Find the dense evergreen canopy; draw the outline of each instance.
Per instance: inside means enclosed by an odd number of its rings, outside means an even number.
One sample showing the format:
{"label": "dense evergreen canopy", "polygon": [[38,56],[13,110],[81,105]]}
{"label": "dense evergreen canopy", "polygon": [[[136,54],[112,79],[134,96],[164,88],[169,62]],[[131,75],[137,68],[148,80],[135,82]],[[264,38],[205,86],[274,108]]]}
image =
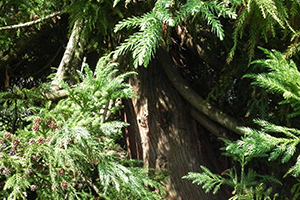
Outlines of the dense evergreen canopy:
{"label": "dense evergreen canopy", "polygon": [[299,70],[300,2],[296,0],[176,0],[138,1],[80,0],[1,0],[0,5],[0,134],[1,153],[0,158],[0,197],[5,199],[185,199],[266,199],[276,197],[280,199],[297,199],[300,193],[298,179],[300,171],[299,142]]}

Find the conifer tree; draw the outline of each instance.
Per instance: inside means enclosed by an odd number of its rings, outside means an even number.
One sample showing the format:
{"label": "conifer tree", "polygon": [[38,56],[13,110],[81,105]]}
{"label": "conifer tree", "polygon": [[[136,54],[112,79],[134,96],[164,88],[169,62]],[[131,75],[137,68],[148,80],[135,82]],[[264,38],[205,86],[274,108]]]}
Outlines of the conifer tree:
{"label": "conifer tree", "polygon": [[[155,193],[160,186],[152,178],[153,173],[141,168],[142,163],[129,161],[124,154],[124,141],[121,132],[126,126],[128,155],[143,160],[156,168],[172,169],[166,178],[168,197],[176,199],[213,199],[206,191],[217,191],[220,184],[230,185],[235,193],[233,198],[266,198],[272,196],[267,182],[276,180],[251,168],[251,162],[233,162],[235,158],[251,160],[261,156],[279,160],[290,166],[297,166],[299,108],[298,104],[297,67],[299,60],[299,0],[199,0],[178,1],[174,0],[140,1],[78,0],[26,0],[2,0],[0,6],[0,89],[6,92],[1,93],[0,120],[1,141],[3,158],[0,166],[2,197],[20,198],[36,194],[42,198],[91,198],[95,197],[128,199],[159,198]],[[200,163],[203,181],[205,191],[194,189],[191,181],[180,179],[188,170],[196,172]],[[263,53],[255,48],[258,44],[266,49],[278,49],[271,52],[264,50],[271,58],[267,60],[254,61],[261,66],[273,65],[263,69],[264,74],[260,69],[249,67],[251,60],[264,57]],[[92,63],[105,54],[111,61],[93,71],[85,67],[85,61]],[[127,106],[124,115],[131,124],[121,122],[114,114],[119,113],[120,97],[126,99]],[[225,142],[229,158],[220,157],[218,149],[221,144],[216,138],[220,136],[237,142]],[[56,73],[64,76],[54,81],[57,91],[50,91],[49,86],[40,84],[49,81],[46,76]],[[141,72],[136,76],[119,75],[121,71],[132,69]],[[259,80],[260,75],[267,82],[251,85],[248,77]],[[132,89],[121,80],[126,77],[138,93],[132,95]],[[223,171],[222,167],[231,169],[221,176],[213,175],[211,171]],[[298,171],[292,167],[288,174],[297,175]],[[250,128],[236,129],[238,123]],[[57,72],[60,62],[64,73]],[[219,189],[217,198],[225,198]],[[116,60],[120,62],[121,66],[113,66]],[[281,94],[285,99],[278,107],[277,103],[282,100]],[[264,141],[266,145],[252,145]],[[292,191],[299,191],[297,183]],[[240,134],[248,135],[238,140]],[[260,118],[253,124],[252,118]],[[15,181],[21,186],[15,188]],[[65,54],[68,59],[60,59]],[[292,58],[294,62],[284,59]],[[144,132],[148,126],[149,132]],[[247,167],[241,171],[241,166]],[[192,179],[198,179],[196,174]]]}
{"label": "conifer tree", "polygon": [[[108,116],[108,112],[114,113],[123,106],[119,103],[111,104],[108,108],[107,103],[116,100],[133,96],[132,88],[128,84],[124,83],[124,79],[133,73],[128,72],[124,74],[117,75],[116,64],[102,59],[98,64],[95,72],[91,71],[87,65],[84,68],[84,72],[78,72],[82,82],[76,87],[71,87],[66,83],[61,83],[68,92],[68,97],[56,103],[44,100],[40,107],[33,104],[28,108],[32,113],[24,118],[29,123],[25,127],[17,129],[13,134],[5,130],[1,130],[1,152],[0,169],[2,182],[0,196],[4,199],[25,199],[35,197],[39,199],[89,199],[93,198],[110,199],[160,199],[159,193],[150,190],[156,188],[162,190],[160,183],[153,179],[146,169],[141,168],[138,163],[128,160],[125,151],[117,142],[122,135],[121,129],[128,124]],[[1,101],[8,107],[14,107],[14,101],[21,101],[22,94],[28,98],[35,92],[28,90],[16,90],[18,97],[11,92],[1,92]],[[40,87],[46,92],[45,85]],[[43,99],[46,97],[38,96]]]}

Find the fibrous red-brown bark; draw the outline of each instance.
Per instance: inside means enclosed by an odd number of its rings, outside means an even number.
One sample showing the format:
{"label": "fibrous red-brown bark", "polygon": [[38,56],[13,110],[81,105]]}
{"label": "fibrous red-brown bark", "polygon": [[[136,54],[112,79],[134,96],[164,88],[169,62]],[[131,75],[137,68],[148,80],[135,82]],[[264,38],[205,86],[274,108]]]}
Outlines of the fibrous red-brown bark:
{"label": "fibrous red-brown bark", "polygon": [[213,155],[209,155],[210,150],[210,146],[205,139],[205,130],[197,125],[190,114],[189,104],[183,99],[172,86],[163,71],[159,63],[154,59],[147,69],[143,68],[138,69],[139,75],[132,78],[130,81],[139,97],[126,102],[125,109],[125,114],[130,125],[126,133],[127,145],[132,157],[142,159],[146,167],[155,168],[159,170],[166,170],[170,173],[167,179],[167,184],[166,189],[168,193],[168,199],[185,200],[190,200],[225,199],[222,197],[213,195],[209,193],[207,194],[202,190],[200,186],[193,184],[191,180],[184,180],[181,178],[189,172],[195,172],[199,171],[199,166],[204,165],[213,169],[218,170],[215,164],[216,162]]}

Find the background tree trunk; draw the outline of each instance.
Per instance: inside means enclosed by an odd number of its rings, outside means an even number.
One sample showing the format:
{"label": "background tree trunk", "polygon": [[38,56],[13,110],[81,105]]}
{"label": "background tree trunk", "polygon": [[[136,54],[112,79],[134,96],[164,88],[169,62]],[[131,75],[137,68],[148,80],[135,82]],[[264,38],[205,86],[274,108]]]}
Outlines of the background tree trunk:
{"label": "background tree trunk", "polygon": [[75,21],[72,32],[67,45],[63,56],[53,81],[52,80],[53,89],[58,90],[60,89],[60,83],[65,77],[68,70],[69,70],[71,75],[72,75],[76,74],[74,73],[78,66],[80,66],[81,59],[83,52],[83,46],[79,47],[80,40],[82,41],[85,39],[80,38],[80,33],[82,29],[82,22],[78,20]]}
{"label": "background tree trunk", "polygon": [[191,171],[196,172],[200,170],[199,166],[203,165],[208,167],[219,174],[223,169],[219,169],[212,149],[208,139],[206,130],[203,128],[190,116],[189,105],[177,92],[172,86],[165,75],[158,61],[155,58],[146,69],[142,67],[138,68],[138,76],[131,78],[130,82],[139,97],[125,101],[125,117],[131,125],[126,132],[127,145],[132,158],[143,159],[145,167],[155,168],[159,170],[166,170],[170,172],[167,178],[167,185],[168,199],[185,200],[208,200],[227,199],[220,190],[219,195],[206,194],[198,185],[194,184],[189,180],[183,180],[182,177]]}

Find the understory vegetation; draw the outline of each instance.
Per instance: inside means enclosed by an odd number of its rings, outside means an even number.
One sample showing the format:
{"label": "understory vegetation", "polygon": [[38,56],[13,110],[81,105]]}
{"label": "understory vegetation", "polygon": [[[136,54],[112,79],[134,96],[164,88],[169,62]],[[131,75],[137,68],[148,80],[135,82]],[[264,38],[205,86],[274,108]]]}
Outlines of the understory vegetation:
{"label": "understory vegetation", "polygon": [[132,199],[245,200],[289,200],[300,199],[300,124],[300,74],[299,69],[300,1],[296,0],[144,0],[130,1],[112,0],[17,0],[2,0],[0,6],[0,197],[5,200],[22,199]]}
{"label": "understory vegetation", "polygon": [[[29,90],[25,89],[14,88],[10,91],[1,93],[1,102],[3,106],[1,112],[3,116],[13,116],[17,114],[23,114],[22,120],[12,124],[10,119],[2,121],[1,134],[1,156],[0,165],[2,189],[0,193],[1,199],[30,199],[36,197],[40,199],[92,199],[97,197],[101,199],[160,199],[159,194],[163,193],[162,186],[155,174],[150,174],[151,170],[143,169],[140,162],[129,160],[123,145],[118,142],[122,136],[122,128],[129,125],[111,116],[122,107],[118,102],[123,98],[128,98],[134,95],[130,86],[123,80],[132,73],[128,72],[117,76],[116,63],[107,63],[102,59],[97,65],[95,72],[91,71],[87,65],[84,68],[84,73],[78,72],[80,78],[80,85],[71,88],[65,83],[61,83],[63,88],[67,91],[68,97],[57,102],[48,101],[42,92],[47,92],[48,84],[42,85],[38,88]],[[35,100],[40,102],[31,102],[33,95]]]}
{"label": "understory vegetation", "polygon": [[[259,158],[264,158],[269,161],[274,161],[278,160],[278,163],[284,164],[289,163],[288,169],[283,176],[284,177],[291,175],[296,178],[300,175],[300,156],[297,150],[299,143],[300,130],[298,129],[281,126],[276,125],[267,121],[261,119],[257,119],[253,122],[258,125],[258,129],[247,127],[238,127],[244,134],[242,138],[236,141],[223,140],[225,144],[224,151],[224,155],[232,157],[238,164],[238,166],[225,170],[221,175],[215,174],[205,167],[201,165],[202,173],[195,173],[191,172],[182,178],[192,179],[194,183],[201,185],[206,192],[213,191],[214,194],[217,193],[221,185],[229,185],[233,190],[231,199],[276,199],[280,194],[272,194],[272,188],[267,186],[272,182],[282,185],[279,180],[271,176],[258,174],[252,169],[246,166],[252,159]],[[254,79],[253,85],[265,88],[267,92],[273,92],[282,95],[284,100],[278,104],[290,104],[294,111],[289,114],[289,117],[294,117],[299,115],[299,82],[300,74],[295,64],[292,60],[288,60],[279,52],[275,50],[271,51],[261,48],[269,59],[258,60],[251,63],[254,65],[268,72],[256,74],[247,74],[243,77]],[[297,183],[290,189],[293,194],[293,199],[297,199],[300,195],[299,190],[299,184]]]}

